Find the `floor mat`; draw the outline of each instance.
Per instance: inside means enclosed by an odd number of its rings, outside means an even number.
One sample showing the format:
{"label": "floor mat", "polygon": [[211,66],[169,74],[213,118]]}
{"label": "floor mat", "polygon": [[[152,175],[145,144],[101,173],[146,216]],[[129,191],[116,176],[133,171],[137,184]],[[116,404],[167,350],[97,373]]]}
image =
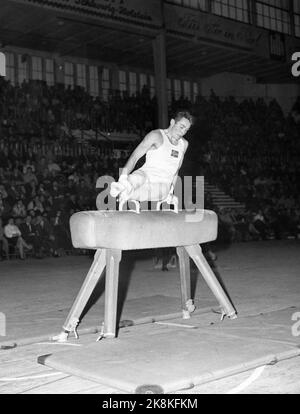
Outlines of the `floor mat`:
{"label": "floor mat", "polygon": [[[197,326],[197,321],[201,322],[201,316],[197,315],[188,321],[178,320],[178,324],[173,321],[169,324],[147,324],[121,330],[118,338],[112,339],[105,339],[99,342],[95,342],[78,349],[58,352],[53,354],[40,356],[38,362],[45,365],[73,375],[88,379],[131,393],[144,393],[148,392],[165,393],[189,388],[200,384],[267,364],[272,364],[280,360],[300,355],[299,338],[292,335],[292,316],[298,309],[290,308],[285,310],[232,320],[228,320],[224,323],[213,324],[208,327]],[[185,329],[189,326],[196,327],[191,329]]]}
{"label": "floor mat", "polygon": [[[69,311],[68,307],[60,309],[47,311],[28,311],[27,313],[23,310],[11,316],[7,316],[7,331],[5,337],[0,337],[0,345],[12,341],[19,343],[25,338],[27,339],[39,337],[49,337],[59,333]],[[181,302],[179,297],[175,297],[160,295],[149,296],[127,299],[123,305],[119,306],[119,318],[121,327],[132,324],[150,322],[153,320],[165,319],[173,315],[173,317],[180,317],[181,313]],[[83,317],[78,330],[80,334],[96,327],[100,327],[104,318],[104,299],[95,304]],[[208,311],[212,308],[218,308],[218,304],[214,298],[210,299],[195,300],[196,310],[196,314]]]}

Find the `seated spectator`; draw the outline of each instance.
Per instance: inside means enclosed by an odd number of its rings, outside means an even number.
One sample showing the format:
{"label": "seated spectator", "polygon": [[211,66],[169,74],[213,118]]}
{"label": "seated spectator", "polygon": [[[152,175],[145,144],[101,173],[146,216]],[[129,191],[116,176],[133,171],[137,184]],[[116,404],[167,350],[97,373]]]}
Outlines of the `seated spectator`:
{"label": "seated spectator", "polygon": [[11,209],[11,207],[4,199],[3,201],[1,194],[0,196],[0,216],[2,217],[6,217],[9,213]]}
{"label": "seated spectator", "polygon": [[85,210],[89,210],[89,201],[85,199],[83,195],[79,194],[77,198],[77,202],[78,204],[79,210],[83,211]]}
{"label": "seated spectator", "polygon": [[27,169],[29,166],[34,174],[35,172],[35,168],[34,164],[31,160],[27,159],[25,162],[25,165],[24,163],[22,170],[24,175],[25,173],[26,175]]}
{"label": "seated spectator", "polygon": [[39,178],[40,180],[42,176],[44,172],[44,171],[48,171],[48,162],[45,156],[42,156],[41,158],[37,160],[36,165],[36,173]]}
{"label": "seated spectator", "polygon": [[27,213],[26,208],[22,200],[19,199],[13,206],[12,211],[12,215],[14,218],[18,217],[25,218]]}
{"label": "seated spectator", "polygon": [[20,259],[24,260],[25,258],[25,254],[24,250],[25,248],[31,251],[32,247],[31,245],[26,243],[24,239],[22,237],[21,232],[19,228],[14,222],[14,217],[9,217],[8,222],[4,227],[4,234],[7,240],[8,244],[8,246],[14,249],[17,248],[20,256]]}
{"label": "seated spectator", "polygon": [[49,189],[49,192],[52,197],[53,205],[52,204],[53,211],[63,210],[64,198],[64,194],[65,194],[62,188],[60,187],[59,186],[57,181],[55,179],[52,184],[52,188]]}
{"label": "seated spectator", "polygon": [[263,240],[266,240],[268,235],[268,227],[266,223],[265,218],[261,209],[255,214],[254,213],[253,221],[253,225],[255,229],[256,229]]}
{"label": "seated spectator", "polygon": [[0,216],[1,218],[4,214],[5,208],[4,203],[1,195],[0,197]]}
{"label": "seated spectator", "polygon": [[[6,181],[6,176],[5,171],[3,167],[0,167],[0,181],[1,183],[5,183]],[[0,161],[0,165],[4,165],[1,163],[1,159]]]}
{"label": "seated spectator", "polygon": [[36,212],[38,212],[43,213],[45,209],[41,201],[39,196],[37,195],[32,199],[30,200],[27,206],[27,209],[28,211],[33,210]]}
{"label": "seated spectator", "polygon": [[220,208],[218,214],[219,220],[220,234],[223,241],[232,242],[235,238],[236,232],[234,222],[232,217],[230,213],[230,209],[224,208]]}
{"label": "seated spectator", "polygon": [[8,196],[8,194],[6,190],[4,185],[2,184],[0,184],[0,194],[3,200],[7,198]]}
{"label": "seated spectator", "polygon": [[35,180],[31,180],[30,182],[25,185],[26,193],[26,197],[29,198],[34,198],[37,194],[37,184]]}
{"label": "seated spectator", "polygon": [[49,161],[48,165],[48,169],[51,174],[54,172],[56,176],[61,170],[61,169],[59,165],[53,160],[52,160],[50,161]]}
{"label": "seated spectator", "polygon": [[32,217],[29,213],[27,215],[24,222],[20,225],[20,229],[23,238],[28,245],[32,245],[35,255],[35,257],[40,258],[42,257],[41,248],[41,243],[36,227],[33,223],[32,221]]}
{"label": "seated spectator", "polygon": [[77,197],[76,195],[71,193],[72,194],[68,195],[68,198],[65,205],[65,208],[67,212],[72,211],[70,210],[79,211],[80,209],[80,207],[78,202]]}
{"label": "seated spectator", "polygon": [[249,240],[250,240],[251,237],[249,231],[249,224],[247,216],[247,213],[239,212],[236,213],[235,218],[236,239],[239,241],[245,242]]}
{"label": "seated spectator", "polygon": [[39,240],[40,246],[40,253],[43,255],[54,255],[56,249],[55,248],[55,237],[53,231],[53,229],[48,220],[39,212],[38,212],[36,216],[35,224],[37,233],[37,236]]}
{"label": "seated spectator", "polygon": [[8,242],[5,236],[4,235],[4,231],[2,218],[0,216],[0,260],[3,260],[3,252],[5,255],[5,257],[8,261],[9,257],[9,247]]}
{"label": "seated spectator", "polygon": [[19,193],[19,197],[18,198],[22,200],[25,204],[27,200],[27,198],[28,198],[26,189],[24,185],[19,185],[17,188]]}
{"label": "seated spectator", "polygon": [[18,187],[17,186],[15,181],[13,179],[10,183],[10,185],[7,192],[8,194],[7,200],[11,205],[15,204],[15,203],[20,197],[20,192]]}
{"label": "seated spectator", "polygon": [[299,230],[298,225],[299,227],[299,215],[297,215],[297,209],[295,208],[290,208],[286,210],[286,214],[287,218],[286,223],[286,227],[287,235],[295,238],[296,239],[298,238],[298,234]]}
{"label": "seated spectator", "polygon": [[31,167],[27,167],[26,171],[23,175],[22,177],[25,184],[29,184],[32,180],[35,181],[36,185],[38,185],[38,180],[36,176],[33,172]]}
{"label": "seated spectator", "polygon": [[[35,211],[33,210],[28,210],[28,215],[32,216],[31,217],[31,221],[34,226],[36,223],[36,217],[37,215]],[[37,213],[39,213],[38,211]]]}
{"label": "seated spectator", "polygon": [[77,192],[76,186],[75,183],[72,178],[68,178],[67,185],[66,185],[64,190],[65,194],[74,194],[74,196]]}
{"label": "seated spectator", "polygon": [[77,195],[81,195],[83,199],[86,203],[89,203],[91,196],[91,189],[87,184],[85,180],[81,179],[78,185],[77,186]]}
{"label": "seated spectator", "polygon": [[54,256],[56,254],[60,256],[64,254],[65,254],[66,251],[71,250],[72,246],[71,239],[70,240],[69,226],[68,219],[64,216],[60,210],[58,211],[57,211],[55,216],[53,217],[51,221],[55,238],[55,246],[56,248],[54,252]]}
{"label": "seated spectator", "polygon": [[284,233],[284,229],[281,221],[279,209],[272,206],[269,206],[269,208],[265,209],[264,215],[269,227],[269,232],[271,236],[278,240],[282,239]]}
{"label": "seated spectator", "polygon": [[46,193],[45,187],[43,183],[40,182],[38,185],[37,190],[37,195],[45,195]]}
{"label": "seated spectator", "polygon": [[12,179],[16,184],[17,185],[24,184],[23,175],[18,168],[14,168],[12,174],[11,173],[9,178],[10,182]]}
{"label": "seated spectator", "polygon": [[79,184],[80,180],[80,178],[76,170],[72,172],[72,174],[68,176],[68,179],[73,181],[73,183],[77,186]]}

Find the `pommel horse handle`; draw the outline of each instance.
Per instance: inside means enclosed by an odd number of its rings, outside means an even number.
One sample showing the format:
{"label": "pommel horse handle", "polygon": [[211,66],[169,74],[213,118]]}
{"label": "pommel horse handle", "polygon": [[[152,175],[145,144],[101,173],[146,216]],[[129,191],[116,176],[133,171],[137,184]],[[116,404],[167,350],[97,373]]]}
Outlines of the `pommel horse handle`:
{"label": "pommel horse handle", "polygon": [[102,337],[108,337],[112,338],[116,336],[117,297],[119,276],[119,265],[123,250],[130,250],[169,247],[175,247],[179,258],[181,289],[181,297],[183,318],[189,318],[195,308],[191,296],[190,263],[191,257],[221,306],[223,314],[232,319],[236,317],[236,311],[202,253],[199,243],[206,243],[215,239],[217,235],[217,215],[211,211],[202,210],[193,212],[181,211],[177,214],[165,211],[145,211],[138,215],[132,215],[125,211],[104,212],[100,211],[89,211],[76,213],[70,218],[71,236],[74,247],[96,250],[93,263],[64,324],[62,333],[52,339],[59,341],[66,341],[70,332],[75,331],[82,313],[106,266],[105,301],[105,311]]}

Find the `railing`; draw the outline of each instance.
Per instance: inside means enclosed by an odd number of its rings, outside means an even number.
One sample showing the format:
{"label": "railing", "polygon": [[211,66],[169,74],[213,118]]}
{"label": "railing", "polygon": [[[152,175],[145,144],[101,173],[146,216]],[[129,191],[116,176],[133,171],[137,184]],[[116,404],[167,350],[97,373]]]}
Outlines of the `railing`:
{"label": "railing", "polygon": [[102,144],[98,143],[89,144],[71,143],[43,142],[38,142],[34,143],[18,141],[9,141],[5,145],[10,153],[16,153],[19,157],[26,156],[31,150],[34,155],[45,156],[51,153],[57,158],[64,157],[72,157],[96,155],[97,156],[106,156],[104,155],[112,156],[113,152],[114,151],[112,147],[108,147]]}

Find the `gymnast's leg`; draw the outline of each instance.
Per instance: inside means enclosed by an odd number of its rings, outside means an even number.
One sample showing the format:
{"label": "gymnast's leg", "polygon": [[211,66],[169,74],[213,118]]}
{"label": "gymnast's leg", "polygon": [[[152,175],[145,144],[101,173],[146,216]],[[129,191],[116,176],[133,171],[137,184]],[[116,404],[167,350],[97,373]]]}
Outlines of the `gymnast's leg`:
{"label": "gymnast's leg", "polygon": [[134,188],[128,195],[129,199],[139,201],[141,202],[146,201],[160,201],[166,198],[170,190],[170,184],[166,183],[161,183],[157,182],[157,183],[146,181],[144,184],[137,188]]}
{"label": "gymnast's leg", "polygon": [[159,177],[149,177],[145,171],[140,169],[127,176],[121,176],[118,182],[112,183],[110,193],[114,197],[119,196],[119,201],[121,202],[129,200],[135,200],[140,202],[147,201],[160,201],[166,198],[169,193],[170,189],[170,183],[163,182],[159,182]]}

